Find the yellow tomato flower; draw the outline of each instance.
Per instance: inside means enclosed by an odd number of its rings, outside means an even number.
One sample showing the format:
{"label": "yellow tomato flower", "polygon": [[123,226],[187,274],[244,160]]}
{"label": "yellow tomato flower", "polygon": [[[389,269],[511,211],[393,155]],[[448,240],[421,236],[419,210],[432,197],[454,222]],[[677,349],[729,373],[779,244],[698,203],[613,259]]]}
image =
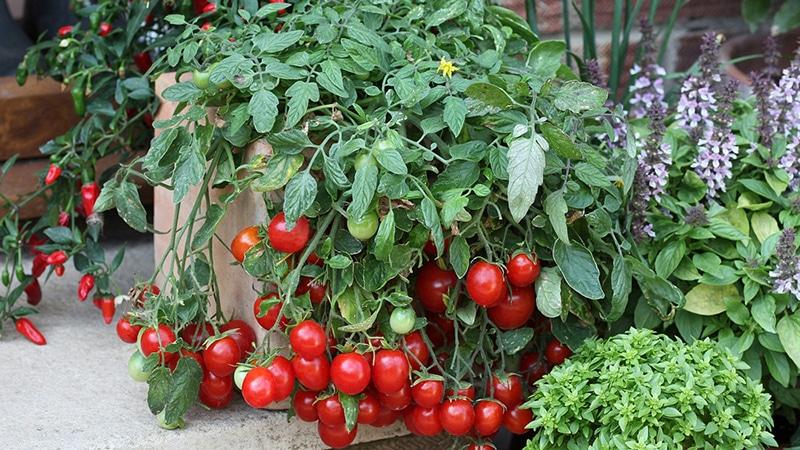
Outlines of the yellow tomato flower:
{"label": "yellow tomato flower", "polygon": [[443,56],[440,61],[439,65],[437,69],[437,73],[440,72],[447,78],[452,78],[453,73],[459,70],[453,63],[452,61],[448,61]]}

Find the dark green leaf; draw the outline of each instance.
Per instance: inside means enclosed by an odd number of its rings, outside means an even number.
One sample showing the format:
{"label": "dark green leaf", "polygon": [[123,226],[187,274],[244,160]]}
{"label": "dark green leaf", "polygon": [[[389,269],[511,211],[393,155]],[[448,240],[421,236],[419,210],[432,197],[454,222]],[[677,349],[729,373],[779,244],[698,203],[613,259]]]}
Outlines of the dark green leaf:
{"label": "dark green leaf", "polygon": [[599,279],[600,273],[596,263],[592,255],[586,248],[579,244],[575,243],[568,245],[557,239],[553,247],[553,257],[564,278],[568,285],[578,293],[583,296],[590,299],[598,300],[604,298],[604,293]]}

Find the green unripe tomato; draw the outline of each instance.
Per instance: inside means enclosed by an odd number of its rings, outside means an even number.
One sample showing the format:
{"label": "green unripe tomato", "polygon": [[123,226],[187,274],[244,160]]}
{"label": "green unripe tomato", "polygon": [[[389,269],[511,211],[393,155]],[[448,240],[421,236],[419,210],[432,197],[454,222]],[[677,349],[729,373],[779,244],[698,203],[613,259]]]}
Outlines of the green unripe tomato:
{"label": "green unripe tomato", "polygon": [[243,365],[238,365],[235,370],[233,376],[233,380],[236,387],[241,390],[244,379],[251,369],[251,367]]}
{"label": "green unripe tomato", "polygon": [[193,73],[192,81],[197,88],[204,90],[208,88],[210,82],[209,77],[210,79],[210,72],[202,71],[195,69]]}
{"label": "green unripe tomato", "polygon": [[394,146],[390,140],[386,139],[380,139],[382,140],[375,141],[373,145],[373,151],[377,153],[393,148]]}
{"label": "green unripe tomato", "polygon": [[364,152],[356,156],[354,163],[354,169],[358,170],[366,166],[375,166],[377,163],[374,157],[368,152]]}
{"label": "green unripe tomato", "polygon": [[362,217],[357,219],[355,218],[348,218],[347,223],[348,230],[353,237],[362,241],[366,241],[374,236],[377,230],[379,223],[378,215],[374,212],[369,212]]}
{"label": "green unripe tomato", "polygon": [[146,363],[146,359],[141,352],[137,350],[131,356],[128,363],[128,371],[129,375],[134,381],[139,382],[146,382],[150,374],[149,372],[146,372],[144,368]]}
{"label": "green unripe tomato", "polygon": [[404,335],[408,333],[413,329],[416,319],[416,315],[412,307],[403,307],[401,308],[395,308],[392,312],[390,318],[390,328],[396,333],[400,335]]}
{"label": "green unripe tomato", "polygon": [[[222,90],[229,89],[232,85],[230,81],[226,80],[225,79],[222,83],[215,85],[218,89]],[[218,62],[211,64],[208,69],[209,73],[213,72],[216,67],[218,66],[219,62]]]}

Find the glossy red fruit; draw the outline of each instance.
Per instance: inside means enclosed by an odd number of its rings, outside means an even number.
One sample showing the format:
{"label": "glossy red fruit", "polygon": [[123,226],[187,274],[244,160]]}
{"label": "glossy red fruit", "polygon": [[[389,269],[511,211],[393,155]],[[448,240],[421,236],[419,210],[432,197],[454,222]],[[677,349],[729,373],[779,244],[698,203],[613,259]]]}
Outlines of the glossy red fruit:
{"label": "glossy red fruit", "polygon": [[295,380],[295,375],[290,361],[281,355],[277,355],[266,368],[272,374],[274,381],[274,401],[277,402],[281,401],[289,397],[293,389]]}
{"label": "glossy red fruit", "polygon": [[499,430],[502,425],[505,409],[501,404],[495,401],[487,400],[483,400],[476,403],[474,408],[475,414],[474,428],[477,435],[483,437],[492,436]]}
{"label": "glossy red fruit", "polygon": [[210,343],[204,351],[204,360],[208,371],[220,377],[232,375],[235,369],[236,364],[241,360],[241,351],[236,341],[231,337],[227,336]]}
{"label": "glossy red fruit", "polygon": [[503,273],[499,266],[483,261],[476,261],[470,268],[466,277],[466,287],[469,295],[479,306],[490,307],[497,305],[501,301],[507,290]]}
{"label": "glossy red fruit", "polygon": [[418,405],[418,406],[413,407],[412,418],[417,433],[423,436],[433,436],[440,433],[442,430],[442,426],[439,417],[439,406],[427,407],[423,407]]}
{"label": "glossy red fruit", "polygon": [[449,293],[449,290],[455,286],[458,280],[454,271],[441,269],[435,261],[429,261],[422,266],[418,272],[415,282],[415,296],[422,304],[425,309],[434,313],[444,313],[446,309],[443,296]]}
{"label": "glossy red fruit", "polygon": [[[288,0],[269,0],[269,3],[288,3]],[[282,15],[286,14],[287,10],[288,9],[284,8],[279,10],[278,11],[278,15]]]}
{"label": "glossy red fruit", "polygon": [[405,345],[408,361],[412,370],[420,370],[421,367],[429,365],[431,361],[431,355],[422,335],[419,331],[415,331],[403,337]]}
{"label": "glossy red fruit", "polygon": [[320,421],[318,424],[318,433],[323,443],[329,447],[335,449],[339,449],[347,447],[354,441],[357,434],[357,426],[348,432],[345,424],[330,426],[326,425]]}
{"label": "glossy red fruit", "polygon": [[339,391],[349,395],[355,395],[359,394],[365,390],[369,384],[371,372],[370,366],[366,358],[362,355],[354,352],[342,353],[335,356],[331,365],[331,378],[334,385]]}
{"label": "glossy red fruit", "polygon": [[58,225],[63,227],[67,227],[69,224],[70,219],[70,215],[69,213],[65,211],[60,211],[57,220]]}
{"label": "glossy red fruit", "polygon": [[307,359],[299,355],[296,355],[292,358],[291,363],[297,380],[306,388],[313,391],[321,391],[328,387],[330,376],[330,364],[326,356],[319,356],[311,359]]}
{"label": "glossy red fruit", "polygon": [[55,164],[51,164],[49,167],[45,177],[45,185],[49,186],[56,182],[60,177],[62,173],[62,168]]}
{"label": "glossy red fruit", "polygon": [[326,293],[327,287],[323,284],[309,277],[301,277],[295,293],[296,297],[308,293],[312,303],[318,305],[324,300]]}
{"label": "glossy red fruit", "polygon": [[514,434],[525,434],[527,431],[526,427],[533,419],[532,411],[528,409],[522,409],[518,406],[505,412],[503,420],[503,426],[510,432]]}
{"label": "glossy red fruit", "polygon": [[[278,301],[267,308],[266,315],[260,316],[262,304],[266,302],[274,302],[279,296],[275,293],[270,293],[263,297],[260,297],[255,300],[253,307],[253,312],[256,320],[262,328],[269,330],[273,328],[275,324],[278,320],[278,316],[283,306],[283,302]],[[284,316],[281,316],[281,329],[285,328],[288,319]]]}
{"label": "glossy red fruit", "polygon": [[73,29],[72,25],[65,25],[63,26],[62,26],[58,29],[57,34],[59,38],[64,38],[71,34]]}
{"label": "glossy red fruit", "polygon": [[57,250],[46,256],[46,263],[49,265],[60,265],[65,263],[68,259],[68,255],[62,250]]}
{"label": "glossy red fruit", "polygon": [[261,237],[259,235],[259,226],[251,226],[243,229],[235,236],[231,243],[231,252],[236,260],[240,263],[244,261],[247,252],[261,241]]}
{"label": "glossy red fruit", "polygon": [[270,244],[275,250],[286,253],[294,253],[304,248],[307,244],[310,238],[311,232],[309,221],[304,217],[300,217],[293,228],[289,230],[284,213],[280,212],[271,220],[268,230],[268,235]]}
{"label": "glossy red fruit", "polygon": [[95,279],[94,275],[87,273],[82,276],[79,282],[77,293],[79,301],[84,301],[88,296],[90,292],[95,286]]}
{"label": "glossy red fruit", "polygon": [[152,65],[152,59],[149,53],[145,52],[137,53],[133,56],[134,63],[139,71],[142,73],[144,73],[148,71]]}
{"label": "glossy red fruit", "polygon": [[18,332],[19,333],[33,343],[41,346],[46,344],[46,338],[30,320],[25,317],[22,317],[15,320],[15,327]]}
{"label": "glossy red fruit", "polygon": [[105,324],[110,324],[113,320],[115,314],[116,308],[115,299],[112,297],[103,297],[100,304],[102,317]]}
{"label": "glossy red fruit", "polygon": [[316,422],[318,418],[315,405],[317,392],[298,390],[295,394],[292,402],[295,413],[300,420],[307,422]]}
{"label": "glossy red fruit", "polygon": [[139,333],[142,327],[139,325],[135,325],[131,324],[127,316],[123,316],[117,323],[116,327],[116,331],[118,336],[123,342],[131,344],[136,342],[138,338]]}
{"label": "glossy red fruit", "polygon": [[377,397],[370,392],[366,392],[361,400],[360,398],[358,406],[359,410],[357,422],[361,424],[372,425],[378,418],[380,413],[381,407],[380,403]]}
{"label": "glossy red fruit", "polygon": [[211,409],[223,409],[230,403],[233,393],[233,381],[231,376],[225,377],[218,377],[211,372],[205,371],[199,390],[199,401]]}
{"label": "glossy red fruit", "polygon": [[552,364],[557,365],[562,364],[568,357],[572,355],[572,351],[568,347],[557,340],[553,338],[547,345],[545,352],[545,356],[548,361]]}
{"label": "glossy red fruit", "polygon": [[81,187],[81,202],[84,212],[87,217],[92,215],[94,212],[94,206],[100,194],[100,188],[97,182],[91,181],[84,183]]}
{"label": "glossy red fruit", "polygon": [[376,427],[385,427],[395,423],[400,417],[400,412],[392,410],[382,405],[377,417],[371,426]]}
{"label": "glossy red fruit", "polygon": [[456,392],[451,388],[447,390],[446,395],[449,399],[455,397],[469,399],[467,400],[473,401],[475,398],[475,388],[473,385],[462,383],[462,385]]}
{"label": "glossy red fruit", "polygon": [[455,331],[453,321],[449,319],[445,316],[440,314],[427,314],[428,324],[426,327],[426,333],[434,347],[441,347],[450,343],[453,341]]}
{"label": "glossy red fruit", "polygon": [[292,329],[289,335],[290,344],[294,352],[308,359],[314,358],[324,354],[327,346],[327,339],[324,328],[318,323],[312,320],[305,320]]}
{"label": "glossy red fruit", "polygon": [[535,255],[531,256],[525,253],[521,253],[512,257],[506,265],[507,271],[507,277],[510,284],[514,286],[521,287],[529,286],[535,282],[539,275],[541,270],[540,260]]}
{"label": "glossy red fruit", "polygon": [[462,436],[468,433],[473,427],[475,416],[474,410],[470,401],[461,399],[448,399],[443,403],[439,409],[439,414],[440,422],[444,430],[454,436]]}
{"label": "glossy red fruit", "polygon": [[416,426],[413,416],[413,412],[416,407],[410,406],[404,410],[399,412],[402,416],[403,421],[406,428],[409,432],[417,436],[421,436]]}
{"label": "glossy red fruit", "polygon": [[206,322],[202,326],[197,323],[190,323],[186,325],[180,333],[181,338],[192,347],[199,347],[205,342],[207,338],[215,333],[211,324]]}
{"label": "glossy red fruit", "polygon": [[243,398],[247,404],[254,408],[264,408],[274,401],[275,385],[274,378],[268,369],[264,367],[255,367],[247,373],[242,384],[242,394]]}
{"label": "glossy red fruit", "polygon": [[412,386],[412,396],[413,400],[417,405],[428,408],[435,406],[441,403],[444,395],[444,386],[442,381],[430,379],[419,382]]}
{"label": "glossy red fruit", "polygon": [[316,406],[317,415],[320,422],[331,426],[336,425],[345,424],[345,419],[344,410],[339,398],[338,394],[334,394],[334,395],[318,400]]}
{"label": "glossy red fruit", "polygon": [[64,272],[65,272],[65,268],[63,264],[56,264],[54,267],[54,273],[59,277],[63,276]]}
{"label": "glossy red fruit", "polygon": [[509,409],[519,405],[523,399],[523,394],[522,381],[520,376],[515,374],[510,374],[505,377],[492,376],[492,389],[494,398],[503,403]]}
{"label": "glossy red fruit", "polygon": [[217,8],[216,4],[212,3],[207,3],[202,9],[202,13],[206,14],[213,13],[215,12]]}
{"label": "glossy red fruit", "polygon": [[510,294],[508,294],[495,306],[488,310],[488,314],[491,321],[499,328],[503,330],[517,329],[525,325],[535,309],[535,297],[533,287],[529,286],[527,287],[512,287]]}
{"label": "glossy red fruit", "polygon": [[379,392],[378,395],[379,400],[382,406],[395,411],[401,411],[410,405],[412,400],[411,395],[411,387],[406,383],[397,390],[389,393],[385,393]]}
{"label": "glossy red fruit", "polygon": [[103,22],[99,25],[98,30],[98,34],[99,36],[104,37],[108,36],[111,32],[113,28],[111,24],[107,22]]}
{"label": "glossy red fruit", "polygon": [[148,287],[143,287],[139,293],[137,297],[135,302],[135,306],[139,307],[143,307],[146,302],[150,297],[157,296],[160,294],[160,289],[156,284],[152,284]]}
{"label": "glossy red fruit", "polygon": [[372,365],[372,380],[375,387],[379,392],[386,394],[395,393],[408,383],[409,373],[409,365],[404,353],[398,350],[381,349],[375,354]]}
{"label": "glossy red fruit", "polygon": [[465,449],[468,450],[497,450],[497,449],[493,444],[487,443],[472,443]]}
{"label": "glossy red fruit", "polygon": [[190,358],[194,360],[200,367],[203,372],[206,373],[205,366],[203,359],[202,354],[185,348],[181,348],[178,353],[177,357],[172,359],[168,364],[170,371],[174,372],[180,360],[186,358]]}
{"label": "glossy red fruit", "polygon": [[200,27],[202,31],[209,31],[213,26],[210,21],[205,21]]}
{"label": "glossy red fruit", "polygon": [[172,360],[176,355],[165,350],[168,345],[174,343],[176,339],[175,335],[171,328],[164,324],[160,324],[155,328],[149,327],[141,334],[140,345],[142,354],[146,357],[153,353],[157,353],[162,362]]}
{"label": "glossy red fruit", "polygon": [[24,289],[28,303],[35,306],[39,304],[42,298],[42,294],[41,287],[39,283],[37,278],[32,278],[28,285]]}
{"label": "glossy red fruit", "polygon": [[529,385],[533,385],[537,381],[543,377],[548,371],[548,365],[546,361],[542,360],[541,355],[537,352],[530,352],[522,355],[520,359],[519,370],[526,378],[526,380]]}
{"label": "glossy red fruit", "polygon": [[32,263],[32,277],[36,278],[42,275],[47,267],[46,256],[42,253],[37,253],[34,257]]}
{"label": "glossy red fruit", "polygon": [[220,331],[223,332],[234,330],[236,330],[229,336],[234,339],[239,346],[242,358],[244,358],[252,352],[256,341],[256,336],[254,330],[245,322],[241,320],[232,320],[220,327]]}

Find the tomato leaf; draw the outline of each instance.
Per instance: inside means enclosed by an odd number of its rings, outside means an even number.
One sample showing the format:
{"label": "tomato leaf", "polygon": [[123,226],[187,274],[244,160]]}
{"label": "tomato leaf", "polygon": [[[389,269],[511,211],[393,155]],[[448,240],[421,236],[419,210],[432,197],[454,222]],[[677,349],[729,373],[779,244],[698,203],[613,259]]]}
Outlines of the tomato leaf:
{"label": "tomato leaf", "polygon": [[461,132],[468,111],[466,104],[463,99],[454,96],[450,96],[444,99],[443,121],[447,124],[454,136],[458,136]]}
{"label": "tomato leaf", "polygon": [[553,257],[565,280],[569,286],[582,296],[590,299],[597,300],[604,298],[604,293],[599,279],[600,273],[596,263],[591,253],[584,247],[578,243],[566,244],[560,240],[556,240],[553,249]]}
{"label": "tomato leaf", "polygon": [[394,211],[390,210],[380,223],[375,238],[375,246],[374,253],[377,259],[383,261],[387,261],[395,242],[395,224]]}
{"label": "tomato leaf", "polygon": [[278,98],[271,92],[263,89],[253,94],[248,105],[248,112],[251,116],[253,120],[253,127],[260,133],[266,133],[270,131],[273,126],[278,113],[277,107],[279,102]]}
{"label": "tomato leaf", "polygon": [[548,144],[541,136],[534,132],[530,138],[520,136],[511,143],[508,153],[508,172],[509,176],[508,187],[508,202],[512,217],[518,223],[528,212],[535,199],[543,180],[545,164],[545,154]]}
{"label": "tomato leaf", "polygon": [[551,318],[555,318],[560,316],[562,312],[562,302],[561,287],[562,279],[557,268],[550,267],[546,267],[541,270],[539,277],[536,281],[536,305],[540,312],[546,317]]}
{"label": "tomato leaf", "polygon": [[165,419],[166,423],[174,423],[183,417],[183,416],[194,403],[198,395],[200,383],[202,379],[202,370],[197,362],[192,358],[180,358],[172,377],[171,390],[169,398],[165,408]]}
{"label": "tomato leaf", "polygon": [[346,393],[338,392],[339,400],[344,411],[346,430],[351,431],[356,426],[359,412],[359,402],[358,397],[345,394]]}
{"label": "tomato leaf", "polygon": [[463,278],[468,271],[470,259],[469,246],[465,238],[460,235],[458,235],[453,238],[449,248],[449,260],[452,267],[458,277]]}
{"label": "tomato leaf", "polygon": [[568,208],[564,198],[564,194],[563,190],[558,190],[550,193],[545,200],[544,205],[545,211],[558,239],[568,244],[570,243],[567,227],[566,216]]}
{"label": "tomato leaf", "polygon": [[503,351],[511,355],[515,354],[524,348],[533,337],[534,335],[534,329],[525,327],[517,329],[503,332],[499,335],[499,339],[502,346]]}
{"label": "tomato leaf", "polygon": [[311,174],[305,170],[291,179],[285,188],[284,209],[287,225],[289,228],[293,228],[296,222],[312,205],[317,194],[317,182]]}
{"label": "tomato leaf", "polygon": [[365,165],[356,171],[352,188],[352,201],[348,207],[347,211],[349,217],[359,218],[363,217],[371,203],[377,187],[377,179],[378,171],[376,166],[372,165]]}
{"label": "tomato leaf", "polygon": [[169,369],[163,366],[158,366],[153,369],[149,376],[147,381],[149,385],[147,399],[148,406],[152,414],[157,414],[162,411],[166,407],[172,388],[172,379],[170,375]]}
{"label": "tomato leaf", "polygon": [[192,249],[197,250],[204,246],[209,241],[216,231],[216,229],[223,217],[226,209],[222,207],[218,204],[214,203],[207,209],[205,216],[205,221],[195,235],[192,241]]}
{"label": "tomato leaf", "polygon": [[129,225],[136,230],[143,232],[147,229],[146,213],[140,199],[136,185],[129,181],[125,181],[115,190],[114,201],[118,212],[121,218]]}

